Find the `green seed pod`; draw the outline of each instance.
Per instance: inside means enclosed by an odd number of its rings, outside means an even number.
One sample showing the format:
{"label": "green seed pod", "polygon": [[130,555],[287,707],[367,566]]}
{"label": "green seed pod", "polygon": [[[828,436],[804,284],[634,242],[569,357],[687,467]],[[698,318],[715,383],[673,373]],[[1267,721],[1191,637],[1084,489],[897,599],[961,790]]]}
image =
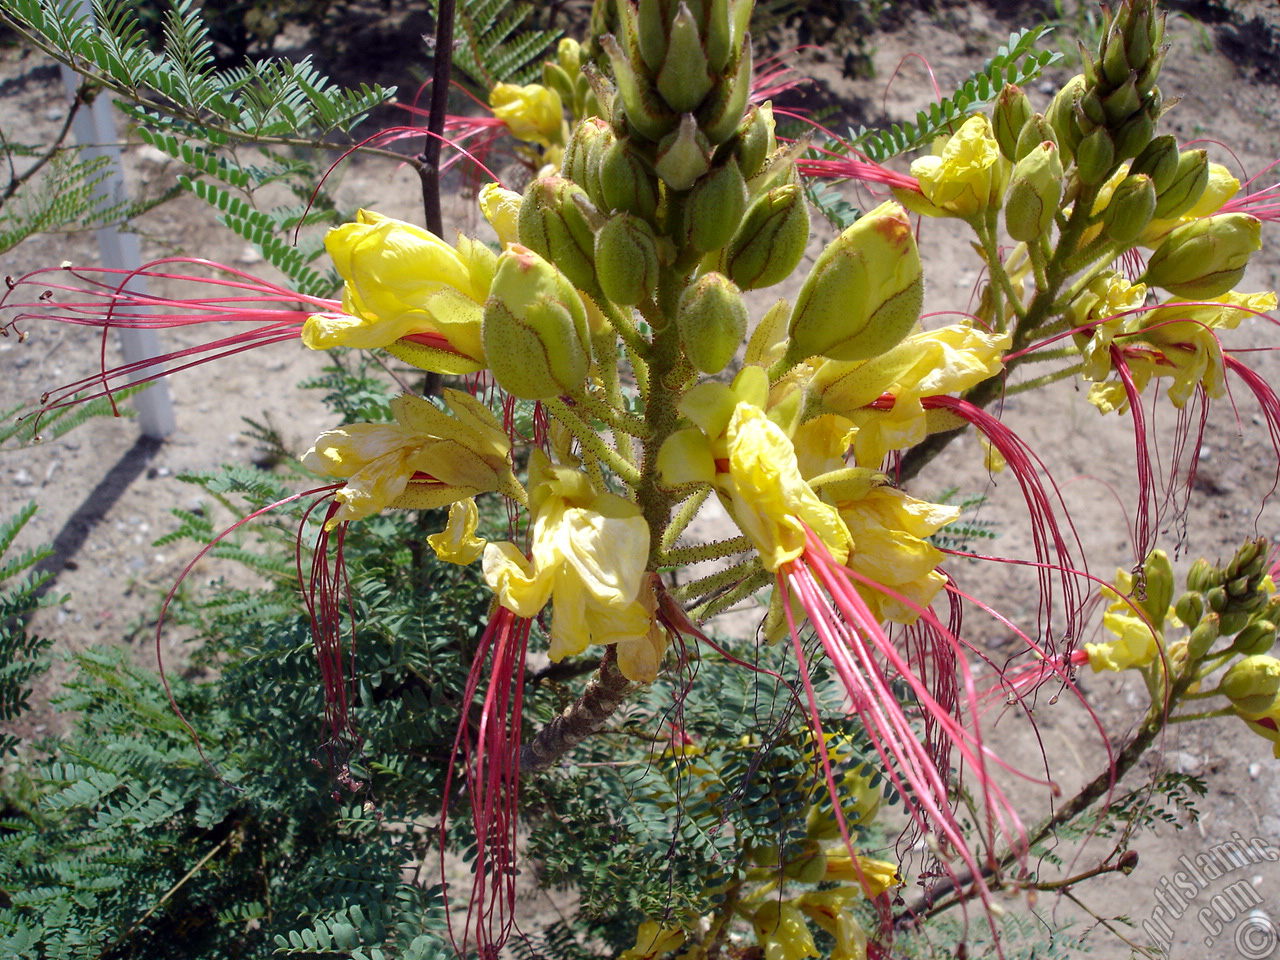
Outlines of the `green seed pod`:
{"label": "green seed pod", "polygon": [[694,115],[686,113],[681,118],[678,128],[662,140],[658,147],[655,168],[658,175],[670,189],[679,192],[689,190],[697,179],[706,174],[710,168],[712,151],[706,137],[698,127]]}
{"label": "green seed pod", "polygon": [[601,190],[605,204],[610,210],[628,212],[652,223],[657,211],[659,200],[659,190],[656,176],[629,139],[621,139],[612,143],[602,156],[599,171]]}
{"label": "green seed pod", "polygon": [[561,177],[536,178],[526,190],[519,217],[519,239],[522,244],[557,266],[578,288],[592,296],[599,293],[594,264],[595,229],[601,218],[582,187]]}
{"label": "green seed pod", "polygon": [[1220,296],[1231,290],[1242,277],[1252,254],[1261,248],[1261,221],[1249,215],[1234,213],[1213,216],[1186,223],[1172,230],[1148,260],[1147,270],[1140,279],[1148,284],[1161,287],[1177,296],[1197,300]]}
{"label": "green seed pod", "polygon": [[1176,614],[1181,622],[1189,628],[1195,628],[1204,612],[1204,604],[1203,599],[1199,593],[1187,591],[1179,598],[1175,607]]}
{"label": "green seed pod", "polygon": [[653,295],[657,285],[659,273],[659,262],[656,239],[653,229],[647,222],[632,214],[623,212],[608,219],[597,234],[595,242],[595,261],[598,280],[605,297],[617,304],[629,306],[639,303]]}
{"label": "green seed pod", "polygon": [[1271,650],[1275,643],[1276,637],[1276,623],[1263,619],[1252,621],[1237,634],[1232,646],[1233,650],[1245,656],[1252,656],[1264,654]]}
{"label": "green seed pod", "polygon": [[1164,192],[1172,182],[1177,172],[1179,157],[1176,138],[1172,135],[1162,135],[1151,140],[1130,166],[1130,174],[1145,174],[1149,176],[1158,195]]}
{"label": "green seed pod", "polygon": [[890,200],[859,219],[824,249],[801,288],[790,320],[788,358],[796,363],[815,355],[845,361],[863,360],[879,356],[900,342],[918,321],[923,301],[922,266],[909,219],[903,207]]}
{"label": "green seed pod", "polygon": [[1103,215],[1103,229],[1109,239],[1123,247],[1131,246],[1153,217],[1156,201],[1156,193],[1150,177],[1144,174],[1129,175],[1116,187]]}
{"label": "green seed pod", "polygon": [[1012,161],[1016,159],[1016,146],[1021,132],[1033,114],[1028,98],[1021,88],[1012,84],[1006,84],[997,99],[993,109],[992,122],[994,136],[1006,158]]}
{"label": "green seed pod", "polygon": [[585,308],[573,284],[556,267],[531,250],[514,244],[498,258],[497,270],[484,311],[482,338],[487,363],[499,386],[516,397],[535,400],[546,399],[580,390],[590,370],[589,334]]}
{"label": "green seed pod", "polygon": [[740,289],[747,290],[770,286],[788,277],[803,257],[809,234],[808,210],[801,185],[792,183],[769,190],[750,205],[740,227],[724,251],[724,272]]}
{"label": "green seed pod", "polygon": [[683,209],[683,236],[687,246],[700,253],[718,250],[730,241],[741,223],[746,207],[747,196],[745,180],[735,160],[730,157],[695,184],[685,201]]}
{"label": "green seed pod", "polygon": [[689,361],[701,372],[712,375],[718,373],[732,360],[746,333],[748,313],[738,288],[723,274],[711,272],[700,277],[684,291],[680,299],[676,317],[682,346]]}
{"label": "green seed pod", "polygon": [[1175,173],[1167,187],[1158,193],[1155,219],[1174,219],[1188,210],[1198,202],[1208,184],[1209,176],[1209,163],[1206,151],[1202,150],[1183,151],[1179,157]]}
{"label": "green seed pod", "polygon": [[1044,234],[1050,227],[1061,202],[1063,187],[1063,170],[1056,145],[1050,142],[1042,142],[1027,153],[1014,167],[1005,199],[1005,216],[1007,232],[1014,240],[1030,242]]}

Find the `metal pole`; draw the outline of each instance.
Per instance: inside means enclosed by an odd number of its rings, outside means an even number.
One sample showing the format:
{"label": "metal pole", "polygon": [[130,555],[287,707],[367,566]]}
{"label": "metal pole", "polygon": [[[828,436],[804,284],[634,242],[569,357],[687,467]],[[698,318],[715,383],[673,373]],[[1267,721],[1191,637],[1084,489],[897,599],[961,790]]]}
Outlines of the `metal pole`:
{"label": "metal pole", "polygon": [[[72,129],[81,148],[80,155],[87,159],[102,156],[109,158],[102,171],[106,174],[94,187],[94,194],[102,207],[124,202],[127,196],[121,160],[123,148],[118,144],[110,97],[100,94],[78,110],[73,120]],[[160,440],[172,433],[176,426],[168,383],[160,378],[132,398],[143,436]],[[142,264],[139,240],[135,234],[121,231],[114,223],[95,230],[103,266],[134,271]],[[157,333],[154,329],[121,329],[117,331],[124,359],[128,363],[147,360],[162,354]],[[64,65],[60,71],[69,96],[74,97],[80,84],[80,76]],[[158,363],[136,371],[131,377],[134,382],[163,372],[163,365]],[[146,294],[145,278],[134,277],[127,286],[132,293]],[[77,0],[77,13],[93,20],[91,0]]]}

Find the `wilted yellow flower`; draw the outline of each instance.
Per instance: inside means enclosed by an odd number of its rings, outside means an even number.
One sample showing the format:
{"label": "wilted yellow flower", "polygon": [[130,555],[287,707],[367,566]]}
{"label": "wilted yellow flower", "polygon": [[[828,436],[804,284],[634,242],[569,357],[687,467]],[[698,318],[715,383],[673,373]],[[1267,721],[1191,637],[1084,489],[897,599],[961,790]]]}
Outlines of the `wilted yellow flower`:
{"label": "wilted yellow flower", "polygon": [[447,389],[444,396],[455,413],[451,416],[424,399],[405,394],[390,402],[397,423],[353,424],[322,434],[302,459],[304,465],[318,473],[348,480],[335,497],[342,507],[328,525],[365,518],[387,507],[435,509],[485,492],[500,491],[519,500],[524,496],[509,466],[510,440],[493,414],[470,395]]}
{"label": "wilted yellow flower", "polygon": [[843,887],[832,890],[807,892],[795,901],[802,912],[835,939],[836,943],[830,955],[830,960],[867,960],[867,937],[857,920],[847,908],[850,903],[862,898],[863,892],[859,887]]}
{"label": "wilted yellow flower", "polygon": [[1104,380],[1111,370],[1110,346],[1116,334],[1133,330],[1141,321],[1133,311],[1145,304],[1147,288],[1144,284],[1132,284],[1124,277],[1113,271],[1107,271],[1094,278],[1072,302],[1068,310],[1071,325],[1078,327],[1093,323],[1093,328],[1075,335],[1083,361],[1082,377],[1087,380]]}
{"label": "wilted yellow flower", "polygon": [[302,341],[313,350],[342,346],[366,349],[386,348],[408,362],[426,369],[452,374],[467,374],[484,368],[484,354],[480,335],[484,301],[488,294],[497,257],[482,244],[460,237],[456,249],[425,229],[362,209],[357,220],[328,231],[324,243],[344,281],[343,304],[346,315],[312,315],[303,326]]}
{"label": "wilted yellow flower", "polygon": [[562,102],[558,93],[553,89],[537,84],[522,86],[500,82],[490,92],[489,99],[494,115],[503,121],[516,139],[539,143],[545,147],[562,142],[564,121]]}
{"label": "wilted yellow flower", "polygon": [[645,574],[649,547],[648,527],[637,505],[614,494],[596,492],[582,471],[551,464],[544,454],[535,449],[529,467],[530,505],[534,518],[530,559],[509,542],[487,544],[484,553],[484,577],[502,605],[521,617],[534,618],[550,599],[554,601],[549,657],[554,661],[581,653],[589,644],[618,644],[619,669],[631,680],[651,681],[666,644],[652,617],[655,605]]}
{"label": "wilted yellow flower", "polygon": [[879,896],[887,890],[902,885],[903,881],[896,864],[859,855],[855,858],[849,856],[848,852],[842,848],[827,855],[827,868],[824,880],[859,884],[863,893],[868,897],[873,898]]}
{"label": "wilted yellow flower", "polygon": [[987,117],[979,114],[967,119],[955,136],[938,138],[933,144],[933,155],[916,159],[910,167],[911,175],[918,179],[925,203],[914,191],[895,189],[894,194],[909,210],[926,215],[970,218],[999,203],[1010,174],[1010,164],[1002,155]]}
{"label": "wilted yellow flower", "polygon": [[427,537],[428,542],[440,560],[460,565],[468,565],[480,557],[487,541],[474,535],[478,526],[479,514],[474,498],[466,498],[450,505],[448,520],[445,530]]}

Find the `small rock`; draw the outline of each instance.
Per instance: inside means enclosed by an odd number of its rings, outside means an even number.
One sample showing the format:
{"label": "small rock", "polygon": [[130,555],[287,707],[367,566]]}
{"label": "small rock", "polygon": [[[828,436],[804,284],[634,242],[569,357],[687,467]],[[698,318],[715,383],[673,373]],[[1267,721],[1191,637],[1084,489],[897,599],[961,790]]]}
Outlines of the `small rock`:
{"label": "small rock", "polygon": [[45,119],[51,122],[55,122],[61,120],[64,115],[63,109],[60,107],[52,107],[45,112]]}
{"label": "small rock", "polygon": [[1194,776],[1198,775],[1203,769],[1203,760],[1185,751],[1178,751],[1169,755],[1166,760],[1167,765],[1178,773]]}
{"label": "small rock", "polygon": [[1040,93],[1050,96],[1056,94],[1057,88],[1050,81],[1042,81],[1037,88]]}
{"label": "small rock", "polygon": [[145,162],[157,165],[165,165],[171,162],[172,158],[165,152],[149,144],[144,144],[137,149],[138,158]]}
{"label": "small rock", "polygon": [[1258,779],[1261,769],[1261,764],[1256,762],[1248,764],[1248,773],[1251,779]]}
{"label": "small rock", "polygon": [[17,486],[22,487],[33,486],[34,479],[29,471],[24,468],[20,468],[13,476],[12,482]]}
{"label": "small rock", "polygon": [[1199,459],[1202,461],[1207,461],[1211,459],[1213,451],[1212,447],[1206,444],[1201,444],[1199,451]]}
{"label": "small rock", "polygon": [[258,249],[252,246],[246,246],[235,262],[246,265],[253,265],[262,262],[264,258]]}

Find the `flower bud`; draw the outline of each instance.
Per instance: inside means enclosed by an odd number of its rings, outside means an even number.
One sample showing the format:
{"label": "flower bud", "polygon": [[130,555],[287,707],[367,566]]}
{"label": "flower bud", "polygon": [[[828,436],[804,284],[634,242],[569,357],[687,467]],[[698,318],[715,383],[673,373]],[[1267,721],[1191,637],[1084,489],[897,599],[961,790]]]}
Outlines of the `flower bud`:
{"label": "flower bud", "polygon": [[744,118],[738,130],[737,157],[740,170],[743,176],[749,179],[759,172],[765,161],[777,148],[774,119],[771,101],[766,103],[752,106]]}
{"label": "flower bud", "polygon": [[804,842],[800,852],[787,860],[783,868],[783,875],[802,883],[817,883],[823,881],[827,866],[827,857],[817,840],[808,839]]}
{"label": "flower bud", "polygon": [[1165,135],[1152,139],[1130,166],[1130,174],[1145,174],[1150,177],[1157,195],[1163,193],[1173,181],[1178,169],[1179,159],[1176,138],[1171,135]]}
{"label": "flower bud", "polygon": [[902,207],[890,201],[860,218],[823,250],[798,294],[789,327],[791,342],[787,356],[796,363],[812,355],[845,361],[863,360],[878,356],[904,339],[919,318],[923,300],[922,266],[908,216]]}
{"label": "flower bud", "polygon": [[1004,156],[1011,161],[1016,159],[1016,146],[1022,129],[1032,116],[1032,111],[1029,100],[1020,87],[1012,84],[1006,84],[997,98],[993,111],[992,123],[994,136]]}
{"label": "flower bud", "polygon": [[1150,143],[1155,129],[1155,122],[1152,111],[1144,109],[1133,114],[1116,129],[1112,135],[1116,162],[1135,157]]}
{"label": "flower bud", "polygon": [[[698,125],[712,145],[719,145],[732,137],[740,125],[748,103],[752,78],[752,55],[748,37],[744,37],[733,60],[697,112]],[[740,7],[750,9],[750,4],[739,3]]]}
{"label": "flower bud", "polygon": [[1242,277],[1251,255],[1261,247],[1259,219],[1243,214],[1224,214],[1190,222],[1174,229],[1150,258],[1142,280],[1184,298],[1199,300],[1220,296],[1231,290]]}
{"label": "flower bud", "polygon": [[1076,168],[1081,182],[1090,185],[1101,184],[1115,168],[1115,149],[1109,133],[1105,127],[1099,126],[1080,140],[1075,151]]}
{"label": "flower bud", "polygon": [[500,387],[522,399],[545,399],[580,390],[590,368],[589,338],[586,311],[574,286],[560,270],[530,249],[515,244],[499,257],[498,267],[484,313],[482,337],[489,366]]}
{"label": "flower bud", "polygon": [[1076,75],[1067,82],[1055,96],[1046,115],[1047,120],[1054,128],[1064,164],[1071,159],[1082,135],[1075,113],[1075,105],[1088,87],[1084,75]]}
{"label": "flower bud", "polygon": [[678,129],[663,138],[658,147],[655,170],[670,189],[677,191],[686,191],[710,169],[711,147],[692,114],[686,113],[681,118]]}
{"label": "flower bud", "polygon": [[[626,120],[635,131],[647,140],[658,142],[676,127],[679,117],[667,107],[647,80],[638,76],[627,54],[613,35],[603,35],[598,41],[608,56],[613,69],[618,95]],[[615,116],[615,127],[620,134],[623,128],[618,125],[619,118]]]}
{"label": "flower bud", "polygon": [[667,33],[667,49],[663,64],[655,78],[657,90],[667,104],[674,112],[683,114],[695,110],[713,86],[714,81],[702,43],[697,23],[686,2],[681,2]]}
{"label": "flower bud", "polygon": [[981,213],[1001,200],[1009,173],[1009,165],[992,135],[990,122],[981,114],[968,118],[954,136],[935,141],[933,155],[919,158],[911,164],[911,174],[917,178],[923,195],[935,209],[933,216],[951,216],[968,219]]}
{"label": "flower bud", "polygon": [[658,182],[651,169],[641,158],[630,139],[621,139],[613,142],[604,152],[600,162],[599,175],[602,195],[607,208],[634,214],[642,219],[652,222],[657,210],[659,199]]}
{"label": "flower bud", "polygon": [[1123,247],[1131,246],[1150,221],[1154,213],[1157,197],[1151,178],[1145,174],[1129,175],[1117,185],[1103,215],[1103,228],[1109,240]]}
{"label": "flower bud", "polygon": [[1164,622],[1173,599],[1174,579],[1171,563],[1165,551],[1157,549],[1150,552],[1142,565],[1145,579],[1145,599],[1139,601],[1139,605],[1149,618],[1153,627],[1158,631],[1163,629]]}
{"label": "flower bud", "polygon": [[1249,625],[1253,616],[1249,609],[1244,609],[1232,604],[1221,614],[1219,628],[1220,634],[1225,637],[1237,635]]}
{"label": "flower bud", "polygon": [[521,243],[551,262],[568,277],[573,284],[589,294],[598,292],[594,263],[595,229],[599,216],[582,187],[561,177],[542,177],[534,180],[527,189],[520,209],[519,222],[519,238]]}
{"label": "flower bud", "polygon": [[582,59],[582,50],[579,42],[571,38],[565,37],[560,39],[557,45],[557,64],[571,77],[576,78],[580,71]]}
{"label": "flower bud", "polygon": [[1276,640],[1276,623],[1265,619],[1257,619],[1245,626],[1236,636],[1232,646],[1232,650],[1245,656],[1254,656],[1264,654],[1271,650]]}
{"label": "flower bud", "polygon": [[606,221],[596,236],[595,245],[595,260],[598,280],[605,297],[617,304],[631,306],[652,296],[658,283],[659,267],[656,237],[650,223],[626,212],[617,214]]}
{"label": "flower bud", "polygon": [[682,346],[689,361],[700,371],[707,374],[715,374],[721,371],[733,357],[745,336],[748,318],[746,306],[737,287],[723,274],[711,272],[700,277],[684,291],[680,299],[676,317]]}
{"label": "flower bud", "polygon": [[1206,656],[1219,636],[1219,617],[1217,613],[1209,613],[1202,617],[1200,621],[1188,638],[1188,656],[1193,660],[1199,660]]}
{"label": "flower bud", "polygon": [[549,60],[542,63],[542,85],[551,89],[560,97],[562,104],[574,105],[576,84],[572,76],[558,63]]}
{"label": "flower bud", "polygon": [[751,204],[740,226],[724,252],[724,273],[741,289],[746,290],[769,286],[789,276],[803,256],[809,233],[808,211],[801,185],[792,183],[769,190]]}
{"label": "flower bud", "polygon": [[688,247],[700,253],[718,250],[730,241],[741,222],[746,206],[746,184],[736,161],[731,156],[695,184],[685,202],[683,210],[683,236]]}
{"label": "flower bud", "polygon": [[1188,573],[1186,582],[1189,590],[1204,592],[1221,582],[1219,571],[1203,557],[1194,561]]}
{"label": "flower bud", "polygon": [[1154,215],[1156,219],[1173,219],[1191,208],[1200,198],[1208,184],[1209,174],[1209,162],[1205,150],[1194,150],[1181,153],[1178,159],[1176,171],[1165,189],[1158,191],[1157,205]]}
{"label": "flower bud", "polygon": [[1063,186],[1063,170],[1056,145],[1046,141],[1029,152],[1014,167],[1005,201],[1005,220],[1009,235],[1016,240],[1030,242],[1043,234],[1050,228],[1061,201]]}
{"label": "flower bud", "polygon": [[1219,689],[1230,700],[1238,712],[1248,717],[1258,717],[1268,712],[1275,702],[1277,691],[1280,691],[1280,660],[1266,655],[1247,656],[1233,664],[1223,677]]}
{"label": "flower bud", "polygon": [[561,161],[561,175],[565,178],[585,187],[588,180],[588,163],[593,150],[603,141],[606,145],[613,142],[615,138],[612,130],[607,123],[596,117],[590,117],[577,124],[572,131]]}
{"label": "flower bud", "polygon": [[[1048,142],[1058,146],[1056,134],[1052,126],[1043,115],[1038,113],[1033,115],[1023,127],[1016,145],[1014,161],[1021,160],[1035,149],[1042,143]],[[1059,151],[1061,163],[1061,151]]]}
{"label": "flower bud", "polygon": [[1142,105],[1142,99],[1136,88],[1136,76],[1130,76],[1127,80],[1102,98],[1102,105],[1106,126],[1113,127],[1120,125],[1138,111]]}
{"label": "flower bud", "polygon": [[1182,594],[1175,607],[1175,612],[1179,619],[1186,627],[1193,628],[1199,622],[1204,611],[1203,599],[1200,594],[1192,591],[1187,591]]}
{"label": "flower bud", "polygon": [[1228,598],[1224,587],[1220,584],[1208,590],[1206,594],[1210,609],[1214,612],[1220,614],[1226,609]]}

